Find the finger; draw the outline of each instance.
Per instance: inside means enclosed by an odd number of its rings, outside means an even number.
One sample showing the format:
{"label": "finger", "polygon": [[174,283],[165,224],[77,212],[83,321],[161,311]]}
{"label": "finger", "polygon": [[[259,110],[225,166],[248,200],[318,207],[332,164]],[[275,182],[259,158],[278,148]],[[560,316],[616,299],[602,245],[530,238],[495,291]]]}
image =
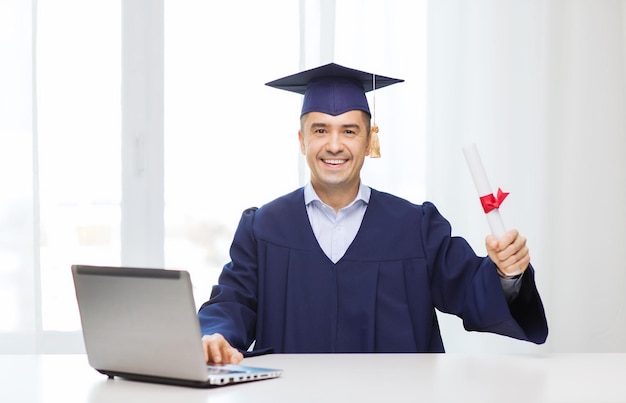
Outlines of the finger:
{"label": "finger", "polygon": [[504,261],[508,259],[512,256],[523,256],[523,254],[528,252],[526,245],[526,238],[518,235],[510,244],[504,247],[497,252],[498,256],[500,260]]}
{"label": "finger", "polygon": [[235,354],[237,350],[226,343],[225,343],[221,345],[220,353],[221,359],[220,363],[223,364],[232,364],[235,357]]}
{"label": "finger", "polygon": [[221,364],[223,359],[222,356],[221,348],[220,343],[216,341],[212,341],[209,346],[209,350],[210,354],[208,362],[216,364]]}
{"label": "finger", "polygon": [[236,349],[235,348],[231,348],[230,356],[229,358],[229,362],[232,364],[237,364],[243,360],[243,354]]}
{"label": "finger", "polygon": [[211,345],[211,336],[206,335],[201,338],[201,339],[203,347],[203,350],[205,358],[205,362],[209,363],[211,359],[211,351],[210,353]]}
{"label": "finger", "polygon": [[528,253],[528,249],[524,246],[518,249],[516,245],[511,245],[506,249],[502,251],[497,253],[497,257],[502,264],[506,266],[510,265],[514,263],[518,260],[522,258]]}
{"label": "finger", "polygon": [[[529,255],[528,247],[524,246],[518,250],[514,250],[503,252],[502,263],[504,267],[516,265],[519,262],[523,262]],[[506,256],[509,252],[510,256]]]}
{"label": "finger", "polygon": [[218,364],[222,362],[224,356],[228,356],[223,354],[222,350],[228,347],[230,347],[226,341],[221,334],[215,334],[204,336],[202,340],[206,343],[207,359],[207,363],[214,363]]}
{"label": "finger", "polygon": [[495,236],[491,235],[488,235],[485,240],[485,243],[488,249],[490,249],[496,252],[498,248],[498,240]]}
{"label": "finger", "polygon": [[505,250],[507,248],[511,245],[519,238],[519,234],[517,230],[513,229],[508,231],[499,239],[498,246],[499,251]]}
{"label": "finger", "polygon": [[518,231],[514,229],[508,231],[500,238],[498,238],[493,235],[488,235],[485,240],[486,246],[495,252],[501,252],[507,249],[510,245],[514,243],[519,236]]}
{"label": "finger", "polygon": [[498,266],[498,270],[503,276],[510,277],[517,276],[521,274],[526,271],[530,262],[530,257],[528,253],[527,253],[522,256],[515,256],[510,258],[509,260]]}

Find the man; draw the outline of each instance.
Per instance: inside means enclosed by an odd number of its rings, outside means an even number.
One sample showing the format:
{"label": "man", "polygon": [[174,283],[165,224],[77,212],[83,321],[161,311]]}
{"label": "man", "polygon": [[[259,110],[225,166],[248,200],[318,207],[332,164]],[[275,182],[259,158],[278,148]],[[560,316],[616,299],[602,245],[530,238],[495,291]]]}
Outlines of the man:
{"label": "man", "polygon": [[231,247],[231,262],[226,264],[209,301],[202,306],[199,312],[207,363],[239,363],[245,355],[269,352],[288,353],[344,352],[444,352],[435,309],[462,317],[466,330],[491,332],[543,344],[547,336],[547,325],[542,302],[535,286],[526,239],[512,229],[499,239],[489,235],[486,239],[488,257],[478,257],[463,238],[452,237],[450,225],[430,202],[418,205],[365,186],[359,178],[365,157],[371,153],[370,112],[365,92],[401,81],[330,64],[271,82],[267,85],[304,94],[299,142],[311,172],[310,183],[263,206],[244,211]]}

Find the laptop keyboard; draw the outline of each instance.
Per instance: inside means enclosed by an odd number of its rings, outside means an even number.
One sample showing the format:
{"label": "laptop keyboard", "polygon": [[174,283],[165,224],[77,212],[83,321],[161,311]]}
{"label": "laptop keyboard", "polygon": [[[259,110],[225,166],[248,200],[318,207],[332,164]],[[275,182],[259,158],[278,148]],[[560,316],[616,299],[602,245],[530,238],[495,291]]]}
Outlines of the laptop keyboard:
{"label": "laptop keyboard", "polygon": [[229,374],[246,373],[243,371],[234,370],[230,369],[226,369],[218,367],[212,366],[207,366],[209,373],[210,374],[214,375]]}

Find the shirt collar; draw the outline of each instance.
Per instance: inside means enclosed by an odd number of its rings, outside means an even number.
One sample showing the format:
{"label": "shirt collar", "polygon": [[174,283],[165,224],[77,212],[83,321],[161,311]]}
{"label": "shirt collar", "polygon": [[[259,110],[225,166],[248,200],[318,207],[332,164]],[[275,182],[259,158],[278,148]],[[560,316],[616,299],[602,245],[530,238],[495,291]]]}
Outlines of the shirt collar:
{"label": "shirt collar", "polygon": [[[370,199],[371,191],[371,187],[366,186],[360,181],[359,188],[357,194],[355,198],[349,205],[351,205],[358,200],[362,200],[364,203],[368,204]],[[313,188],[311,182],[308,182],[304,188],[304,197],[305,205],[309,205],[311,203],[316,200],[323,204],[324,204],[319,197]]]}

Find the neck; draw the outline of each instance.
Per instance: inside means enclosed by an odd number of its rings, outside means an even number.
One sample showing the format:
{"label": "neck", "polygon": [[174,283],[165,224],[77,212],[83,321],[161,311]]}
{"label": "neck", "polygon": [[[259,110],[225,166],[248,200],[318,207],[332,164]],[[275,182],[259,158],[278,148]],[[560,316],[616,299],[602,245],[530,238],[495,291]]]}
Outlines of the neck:
{"label": "neck", "polygon": [[356,197],[358,193],[360,182],[347,186],[345,184],[334,186],[330,185],[322,185],[312,180],[311,183],[316,193],[323,202],[334,209],[336,213],[342,208],[351,203]]}

